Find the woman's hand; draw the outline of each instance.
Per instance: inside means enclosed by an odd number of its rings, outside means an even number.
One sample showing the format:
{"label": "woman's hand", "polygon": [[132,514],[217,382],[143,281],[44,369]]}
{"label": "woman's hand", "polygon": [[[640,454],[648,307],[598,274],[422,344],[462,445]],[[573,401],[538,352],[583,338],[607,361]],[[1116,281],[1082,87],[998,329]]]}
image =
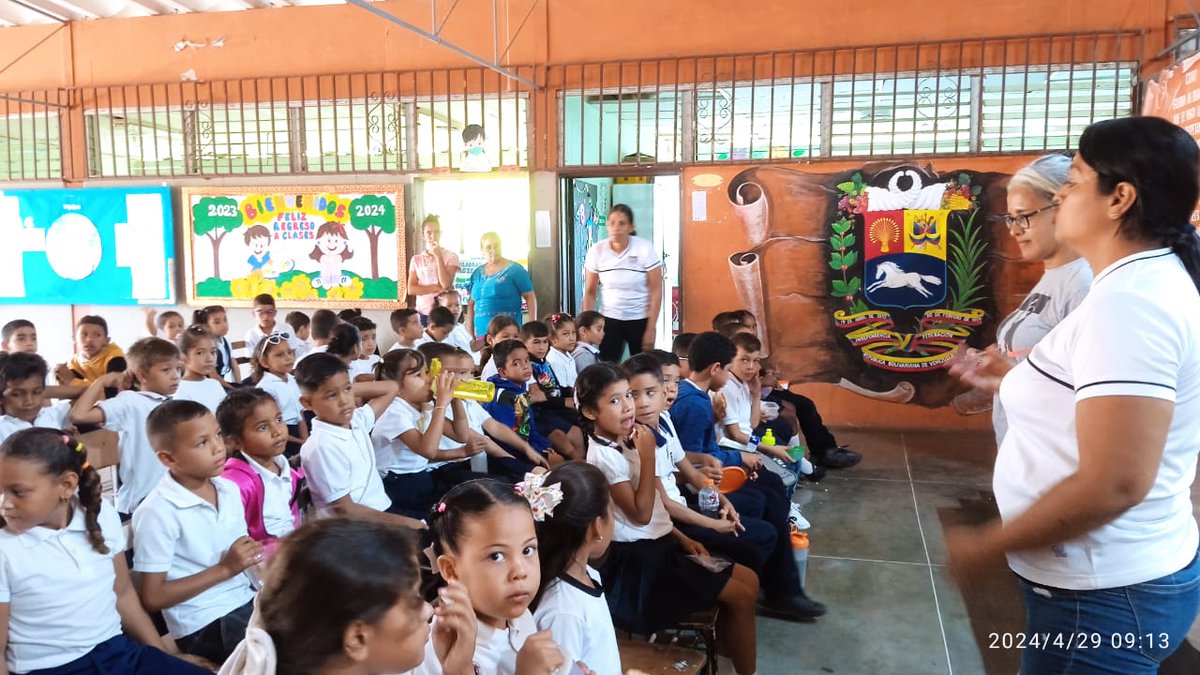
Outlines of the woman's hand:
{"label": "woman's hand", "polygon": [[1001,526],[997,522],[980,527],[954,527],[946,529],[944,537],[949,563],[949,574],[954,581],[964,586],[986,576],[994,575],[1007,567],[1004,553],[993,545],[992,533]]}
{"label": "woman's hand", "polygon": [[645,332],[643,333],[641,346],[643,351],[650,351],[655,348],[656,336],[656,327],[653,316],[647,322],[647,326]]}
{"label": "woman's hand", "polygon": [[477,622],[466,588],[461,581],[449,581],[447,586],[438,591],[439,602],[434,609],[434,614],[437,619],[433,624],[431,637],[434,647],[434,652],[446,675],[471,675],[474,671],[473,665],[477,628]]}
{"label": "woman's hand", "polygon": [[963,382],[977,389],[993,394],[997,393],[1003,378],[1017,363],[1017,359],[1001,353],[995,344],[984,350],[967,349],[951,360],[949,368],[950,374]]}

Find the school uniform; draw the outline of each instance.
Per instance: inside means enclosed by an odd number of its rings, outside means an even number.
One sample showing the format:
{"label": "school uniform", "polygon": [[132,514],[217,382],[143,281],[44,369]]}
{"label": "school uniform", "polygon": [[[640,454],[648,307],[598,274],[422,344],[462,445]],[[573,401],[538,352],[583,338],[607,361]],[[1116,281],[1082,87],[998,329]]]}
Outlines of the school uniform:
{"label": "school uniform", "polygon": [[[498,391],[508,392],[511,396],[511,401],[495,401],[483,404],[484,409],[495,419],[510,428],[533,447],[538,453],[545,453],[552,447],[551,443],[539,432],[533,407],[529,400],[527,384],[513,382],[499,375],[494,375],[487,380],[496,385]],[[516,450],[498,442],[503,447],[516,458]]]}
{"label": "school uniform", "polygon": [[370,405],[364,405],[353,412],[349,429],[314,418],[312,432],[300,451],[301,460],[318,514],[324,517],[332,515],[329,504],[347,495],[355,503],[380,511],[387,511],[392,506],[378,471],[370,433],[376,422],[375,414]]}
{"label": "school uniform", "polygon": [[508,622],[505,628],[495,628],[483,622],[478,622],[474,663],[476,672],[492,675],[517,675],[516,666],[516,657],[528,637],[537,632],[538,628],[531,613],[527,609],[521,616]]}
{"label": "school uniform", "polygon": [[233,366],[235,362],[231,342],[225,337],[215,337],[217,352],[217,361],[216,368],[218,373],[224,380],[233,384],[238,384],[234,377]]}
{"label": "school uniform", "polygon": [[199,381],[180,380],[177,391],[172,398],[178,400],[188,400],[198,402],[206,406],[211,411],[215,413],[218,405],[223,401],[227,393],[224,387],[218,382],[209,377]]}
{"label": "school uniform", "polygon": [[472,348],[472,337],[463,324],[456,324],[454,328],[444,342],[457,347],[470,354],[475,364],[478,366],[481,359],[480,353]]}
{"label": "school uniform", "polygon": [[[741,433],[751,436],[755,433],[751,424],[753,396],[757,396],[760,392],[750,392],[749,386],[731,375],[721,392],[726,401],[726,416],[715,425],[714,430],[719,446],[738,451],[743,451],[760,454],[756,445],[752,447],[750,443],[739,443],[725,434],[726,425],[736,425]],[[778,476],[787,490],[793,489],[798,480],[798,474],[784,466],[770,456],[762,455],[763,467]]]}
{"label": "school uniform", "polygon": [[575,363],[577,373],[582,373],[588,366],[593,365],[599,361],[599,347],[585,342],[578,342],[576,348],[572,354],[572,357]]}
{"label": "school uniform", "polygon": [[[284,336],[293,350],[297,362],[301,358],[311,349],[311,346],[286,330],[276,330],[275,332]],[[248,354],[253,355],[257,354],[257,350],[260,342],[270,334],[264,334],[257,326],[253,326],[246,334],[244,338]]]}
{"label": "school uniform", "polygon": [[579,424],[579,416],[573,409],[566,407],[566,401],[572,399],[574,395],[573,388],[562,385],[557,379],[555,372],[546,359],[538,360],[531,356],[530,361],[533,380],[547,397],[545,402],[533,404],[537,411],[536,419],[539,432],[547,437],[556,430],[568,435]]}
{"label": "school uniform", "polygon": [[553,347],[552,346],[546,357],[546,361],[552,369],[555,377],[561,387],[574,388],[577,377],[578,370],[575,359],[572,355]]}
{"label": "school uniform", "polygon": [[[471,480],[489,477],[487,473],[487,455],[483,452],[468,458],[431,462],[434,483],[439,491],[439,497],[458,484]],[[468,427],[472,432],[485,435],[483,424],[492,419],[478,402],[469,400],[462,400]],[[439,442],[439,450],[453,450],[463,447],[466,443],[460,443],[443,434]],[[454,423],[454,409],[452,404],[446,408],[446,429]]]}
{"label": "school uniform", "polygon": [[[293,375],[288,372],[284,378],[269,372],[264,372],[257,386],[271,395],[277,402],[284,422],[287,426],[289,435],[298,438],[300,434],[300,423],[304,412],[300,402],[301,392]],[[289,440],[284,454],[290,458],[299,453],[301,444]]]}
{"label": "school uniform", "polygon": [[599,573],[589,566],[585,569],[593,584],[589,587],[565,573],[550,582],[542,595],[534,616],[538,630],[549,630],[567,663],[582,662],[597,675],[623,675],[613,622],[599,577]]}
{"label": "school uniform", "polygon": [[304,359],[315,354],[326,353],[328,349],[328,344],[323,345],[316,345],[305,350],[303,354],[297,354],[294,363],[294,367],[298,366]]}
{"label": "school uniform", "polygon": [[396,397],[377,421],[370,435],[374,450],[375,462],[382,475],[383,487],[391,502],[390,511],[419,519],[424,517],[438,498],[432,475],[433,467],[429,460],[413,451],[400,440],[401,435],[411,430],[415,430],[423,434],[430,424],[430,416],[427,411],[418,409],[403,399]]}
{"label": "school uniform", "polygon": [[37,414],[32,424],[22,419],[9,415],[0,415],[0,443],[17,432],[28,428],[41,427],[55,429],[63,429],[69,425],[69,413],[71,405],[70,401],[63,401],[40,409]]}
{"label": "school uniform", "polygon": [[235,483],[239,489],[243,505],[249,535],[257,541],[266,544],[284,536],[300,525],[300,514],[297,502],[299,492],[304,482],[304,473],[302,469],[292,469],[288,461],[282,456],[273,457],[273,462],[280,473],[274,473],[240,452],[227,460],[222,477]]}
{"label": "school uniform", "polygon": [[353,360],[348,365],[349,377],[353,383],[361,375],[370,375],[373,380],[375,376],[375,367],[381,361],[381,357],[375,354],[371,354],[366,357]]}
{"label": "school uniform", "polygon": [[[672,522],[660,498],[656,494],[650,521],[644,525],[634,522],[620,508],[614,507],[614,528],[613,541],[599,570],[606,589],[606,597],[615,626],[630,632],[648,634],[676,624],[690,613],[715,606],[717,597],[733,573],[731,566],[719,572],[710,572],[684,554],[678,539],[672,533]],[[617,443],[590,436],[586,461],[601,470],[610,484],[628,483],[635,491],[640,477],[640,462],[636,449],[627,449]]]}
{"label": "school uniform", "polygon": [[146,429],[146,420],[150,413],[170,397],[152,392],[126,390],[116,396],[96,403],[104,413],[104,428],[117,432],[120,461],[118,468],[119,485],[116,497],[117,509],[120,514],[132,514],[135,509],[158,484],[167,473],[167,469],[158,459],[151,445]]}
{"label": "school uniform", "polygon": [[[181,485],[168,473],[133,515],[134,549],[134,571],[141,573],[164,573],[168,582],[189,577],[217,565],[236,540],[248,534],[240,493],[236,484],[222,478],[211,479],[216,495],[216,505],[212,504]],[[219,662],[227,658],[244,634],[251,611],[254,594],[246,574],[240,574],[215,585],[193,597],[163,610],[163,616],[170,635],[183,651]]]}
{"label": "school uniform", "polygon": [[70,522],[61,531],[39,526],[18,534],[0,530],[0,602],[9,606],[6,664],[9,672],[77,673],[102,671],[150,675],[159,673],[192,675],[207,672],[151,647],[134,643],[123,636],[114,588],[115,578],[114,558],[124,552],[126,541],[119,517],[108,503],[102,502],[98,520],[108,553],[98,553],[87,538],[84,510],[75,501]]}

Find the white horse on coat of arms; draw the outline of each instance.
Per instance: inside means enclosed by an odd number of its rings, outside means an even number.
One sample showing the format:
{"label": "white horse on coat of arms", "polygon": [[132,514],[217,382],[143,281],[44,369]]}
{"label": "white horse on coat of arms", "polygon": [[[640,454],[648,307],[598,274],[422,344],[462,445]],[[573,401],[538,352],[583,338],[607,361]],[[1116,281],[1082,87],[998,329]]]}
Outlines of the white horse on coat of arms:
{"label": "white horse on coat of arms", "polygon": [[867,292],[871,292],[881,288],[893,289],[910,288],[916,291],[925,298],[932,297],[932,293],[924,286],[922,282],[938,285],[943,284],[937,276],[924,275],[914,272],[906,272],[894,262],[886,261],[878,264],[875,278],[878,280],[867,288]]}

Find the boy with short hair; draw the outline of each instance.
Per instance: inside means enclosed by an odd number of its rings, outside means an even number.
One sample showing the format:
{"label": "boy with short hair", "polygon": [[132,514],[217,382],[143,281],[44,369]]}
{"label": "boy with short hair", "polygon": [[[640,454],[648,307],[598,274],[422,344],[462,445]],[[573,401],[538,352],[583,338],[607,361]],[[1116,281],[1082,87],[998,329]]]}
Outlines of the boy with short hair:
{"label": "boy with short hair", "polygon": [[133,514],[134,568],[140,598],[147,611],[162,611],[170,635],[182,651],[220,663],[225,660],[244,636],[253,608],[254,592],[244,570],[263,562],[263,546],[249,537],[238,486],[222,477],[226,455],[215,418],[207,406],[191,400],[167,401],[152,411],[145,420],[149,440],[166,474]]}
{"label": "boy with short hair", "polygon": [[[99,425],[117,433],[120,462],[118,471],[119,485],[116,497],[118,513],[126,520],[166,474],[166,467],[156,459],[145,427],[149,414],[176,392],[180,379],[181,354],[174,344],[160,338],[142,338],[132,345],[128,353],[129,373],[108,373],[95,380],[79,398],[71,409],[70,420],[77,425]],[[124,388],[131,378],[139,384],[138,391],[127,389],[105,399],[105,387]]]}
{"label": "boy with short hair", "polygon": [[416,349],[419,345],[429,340],[424,339],[424,328],[421,324],[419,313],[414,309],[404,308],[393,311],[390,316],[390,323],[393,331],[397,336],[397,341],[388,351],[399,349]]}
{"label": "boy with short hair", "polygon": [[436,296],[435,303],[437,307],[443,307],[450,311],[454,318],[455,324],[453,330],[446,340],[447,343],[452,344],[468,353],[477,366],[480,361],[479,349],[484,345],[484,340],[474,340],[465,326],[461,321],[462,313],[461,298],[457,290],[449,289],[441,292]]}
{"label": "boy with short hair", "polygon": [[[248,354],[256,354],[260,342],[267,336],[276,332],[276,324],[277,311],[274,296],[264,293],[256,296],[253,300],[252,312],[255,318],[255,326],[248,331],[245,336],[246,349]],[[310,346],[295,335],[283,332],[293,350],[297,359],[298,359],[309,350]]]}
{"label": "boy with short hair", "polygon": [[11,353],[21,352],[37,354],[37,339],[36,328],[32,322],[22,319],[17,319],[7,322],[0,331],[0,345],[4,351]]}
{"label": "boy with short hair", "polygon": [[295,336],[302,341],[306,342],[310,339],[311,321],[309,316],[301,311],[291,311],[285,316],[285,321],[291,328]]}
{"label": "boy with short hair", "polygon": [[[320,515],[358,517],[423,529],[423,524],[410,518],[386,513],[392,504],[386,493],[376,464],[374,447],[369,435],[377,419],[386,409],[398,392],[398,384],[390,381],[351,384],[346,364],[335,356],[325,353],[306,358],[296,369],[294,375],[301,392],[301,404],[315,415],[309,436],[301,448],[300,455],[314,503]],[[356,394],[369,399],[365,405],[355,408]]]}
{"label": "boy with short hair", "polygon": [[550,350],[549,338],[550,334],[549,326],[539,321],[530,321],[522,326],[521,336],[529,354],[531,371],[534,383],[544,400],[533,404],[537,411],[538,431],[549,440],[559,454],[571,459],[584,459],[586,455],[586,446],[579,424],[579,419],[574,409],[574,388],[561,385],[546,358]]}
{"label": "boy with short hair", "polygon": [[121,348],[110,341],[107,322],[100,316],[88,315],[79,319],[76,325],[75,336],[76,353],[67,364],[59,364],[55,370],[56,377],[62,385],[87,387],[107,373],[122,373],[126,368],[126,360]]}
{"label": "boy with short hair", "polygon": [[380,362],[381,358],[377,353],[377,326],[375,322],[364,316],[356,316],[346,321],[359,329],[360,339],[360,357],[351,362],[348,366],[352,380],[356,382],[361,381],[371,381],[375,379],[374,372],[375,366]]}
{"label": "boy with short hair", "polygon": [[0,412],[0,443],[15,432],[35,426],[66,430],[71,426],[68,418],[71,405],[69,401],[63,401],[48,407],[45,382],[49,369],[43,358],[34,353],[16,352],[5,355],[0,354]]}
{"label": "boy with short hair", "polygon": [[424,337],[427,341],[440,343],[447,342],[452,334],[457,323],[453,313],[448,309],[444,307],[435,307],[430,311],[428,325],[425,330]]}
{"label": "boy with short hair", "polygon": [[326,351],[334,329],[341,321],[333,311],[326,309],[319,309],[313,313],[310,324],[311,337],[315,345],[310,347],[304,354],[297,354],[296,361],[297,366],[305,357],[318,353],[322,353]]}
{"label": "boy with short hair", "polygon": [[[522,342],[514,339],[501,341],[493,345],[492,360],[497,366],[497,374],[487,378],[501,391],[512,395],[511,400],[490,402],[482,405],[493,418],[513,431],[539,454],[545,457],[553,445],[539,432],[527,383],[532,374],[528,350]],[[519,457],[517,450],[506,443],[500,443],[513,457]]]}
{"label": "boy with short hair", "polygon": [[672,352],[677,359],[680,371],[680,378],[685,379],[691,376],[691,370],[688,358],[688,353],[691,346],[697,335],[696,333],[681,333],[674,338],[672,345]]}

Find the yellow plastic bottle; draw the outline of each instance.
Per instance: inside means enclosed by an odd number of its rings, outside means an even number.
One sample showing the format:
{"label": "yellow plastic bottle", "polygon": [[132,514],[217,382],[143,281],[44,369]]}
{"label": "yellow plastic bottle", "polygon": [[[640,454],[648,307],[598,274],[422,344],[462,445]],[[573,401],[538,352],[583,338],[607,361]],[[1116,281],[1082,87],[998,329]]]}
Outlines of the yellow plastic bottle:
{"label": "yellow plastic bottle", "polygon": [[[455,387],[453,397],[465,400],[471,400],[483,403],[490,403],[496,399],[496,386],[490,382],[472,379],[465,379],[459,381]],[[436,396],[436,377],[441,373],[442,365],[439,359],[432,359],[429,368],[430,377],[434,379],[433,390]]]}

